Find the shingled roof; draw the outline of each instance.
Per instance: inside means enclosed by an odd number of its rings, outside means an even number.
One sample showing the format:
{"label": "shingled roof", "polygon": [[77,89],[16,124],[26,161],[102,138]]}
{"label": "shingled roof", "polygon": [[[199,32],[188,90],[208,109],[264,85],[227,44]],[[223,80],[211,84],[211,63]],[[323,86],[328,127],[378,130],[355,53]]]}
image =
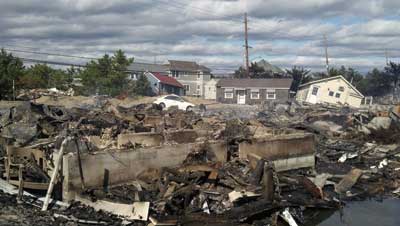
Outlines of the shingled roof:
{"label": "shingled roof", "polygon": [[247,88],[279,88],[290,89],[293,80],[291,79],[283,78],[285,79],[277,79],[274,78],[270,79],[221,79],[217,84],[218,87]]}
{"label": "shingled roof", "polygon": [[195,62],[189,61],[185,61],[169,60],[169,66],[170,70],[179,71],[209,71],[207,72],[211,71],[210,69],[202,65],[200,65]]}
{"label": "shingled roof", "polygon": [[168,70],[168,66],[164,65],[156,64],[144,63],[134,62],[130,65],[129,65],[127,69],[131,71],[148,72],[159,72],[166,73]]}
{"label": "shingled roof", "polygon": [[165,84],[178,87],[183,88],[183,85],[176,80],[175,78],[171,77],[168,76],[160,73],[154,72],[152,73],[150,73],[156,77],[161,83]]}

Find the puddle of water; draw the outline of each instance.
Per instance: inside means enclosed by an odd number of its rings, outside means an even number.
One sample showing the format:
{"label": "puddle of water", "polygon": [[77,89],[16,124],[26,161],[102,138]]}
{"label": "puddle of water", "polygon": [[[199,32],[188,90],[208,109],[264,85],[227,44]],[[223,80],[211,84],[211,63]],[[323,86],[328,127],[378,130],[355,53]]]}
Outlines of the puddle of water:
{"label": "puddle of water", "polygon": [[341,215],[339,211],[334,212],[324,211],[326,212],[321,212],[314,218],[314,222],[309,222],[306,226],[400,226],[400,199],[387,199],[380,202],[371,200],[367,201],[355,202],[347,203]]}

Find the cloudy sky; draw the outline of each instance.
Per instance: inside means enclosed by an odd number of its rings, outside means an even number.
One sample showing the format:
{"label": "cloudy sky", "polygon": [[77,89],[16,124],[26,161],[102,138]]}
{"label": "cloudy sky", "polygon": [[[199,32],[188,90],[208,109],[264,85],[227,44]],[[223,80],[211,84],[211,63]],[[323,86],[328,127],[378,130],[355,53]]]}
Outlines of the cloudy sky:
{"label": "cloudy sky", "polygon": [[[400,58],[400,0],[205,0],[114,0],[110,1],[90,0],[0,0],[0,46],[12,50],[19,50],[31,52],[42,52],[89,57],[99,57],[105,53],[111,53],[120,48],[140,62],[164,62],[168,59],[193,60],[209,66],[216,72],[228,72],[243,64],[243,31],[243,15],[246,11],[249,16],[249,44],[253,47],[250,51],[250,59],[255,61],[263,58],[283,68],[289,68],[294,65],[302,66],[315,70],[324,70],[323,34],[327,35],[331,65],[346,65],[365,71],[375,67],[383,67],[385,63],[385,48],[390,59],[397,62]],[[85,62],[87,59],[44,55],[20,52],[13,52],[18,56],[37,59],[79,63]]]}

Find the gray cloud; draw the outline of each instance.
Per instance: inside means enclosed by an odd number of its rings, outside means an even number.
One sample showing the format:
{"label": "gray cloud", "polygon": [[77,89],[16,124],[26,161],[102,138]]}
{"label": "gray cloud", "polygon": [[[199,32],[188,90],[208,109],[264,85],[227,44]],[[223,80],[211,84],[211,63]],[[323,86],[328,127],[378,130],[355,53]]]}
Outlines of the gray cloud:
{"label": "gray cloud", "polygon": [[[302,1],[286,0],[204,0],[200,1],[180,0],[131,0],[98,1],[94,0],[26,0],[15,1],[0,0],[0,42],[4,45],[12,45],[16,48],[25,48],[43,51],[94,57],[98,57],[105,53],[111,53],[117,49],[122,49],[139,60],[152,61],[156,55],[158,61],[164,61],[170,58],[197,60],[217,70],[238,67],[243,63],[243,14],[246,10],[249,14],[250,40],[252,57],[262,56],[281,66],[300,65],[316,69],[323,68],[323,55],[322,34],[328,34],[329,48],[332,64],[343,64],[364,69],[382,65],[385,49],[388,49],[393,60],[400,57],[400,0],[323,0],[306,0]],[[15,55],[35,57],[42,59],[46,56],[41,56],[18,53]],[[62,59],[54,57],[47,57],[52,60],[71,61],[75,59]]]}

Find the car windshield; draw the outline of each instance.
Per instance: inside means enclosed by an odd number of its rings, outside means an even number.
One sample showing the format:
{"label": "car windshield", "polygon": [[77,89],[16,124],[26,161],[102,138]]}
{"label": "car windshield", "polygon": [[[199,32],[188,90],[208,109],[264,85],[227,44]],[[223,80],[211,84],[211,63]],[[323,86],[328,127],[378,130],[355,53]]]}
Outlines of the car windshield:
{"label": "car windshield", "polygon": [[168,100],[183,101],[183,99],[177,96],[167,96],[164,98]]}

